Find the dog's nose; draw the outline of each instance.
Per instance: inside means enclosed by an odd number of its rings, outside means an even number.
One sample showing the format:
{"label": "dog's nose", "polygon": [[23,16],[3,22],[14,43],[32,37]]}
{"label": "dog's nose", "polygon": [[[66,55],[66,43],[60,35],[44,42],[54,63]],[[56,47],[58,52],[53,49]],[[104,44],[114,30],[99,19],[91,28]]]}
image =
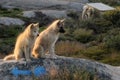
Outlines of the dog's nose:
{"label": "dog's nose", "polygon": [[36,35],[39,36],[39,34]]}

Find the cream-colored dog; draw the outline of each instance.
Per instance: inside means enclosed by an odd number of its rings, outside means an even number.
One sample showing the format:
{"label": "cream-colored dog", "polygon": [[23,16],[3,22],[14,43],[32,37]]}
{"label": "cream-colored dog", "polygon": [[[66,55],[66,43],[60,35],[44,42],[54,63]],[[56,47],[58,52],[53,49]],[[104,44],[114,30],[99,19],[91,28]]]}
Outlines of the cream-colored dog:
{"label": "cream-colored dog", "polygon": [[60,32],[61,33],[64,33],[65,31],[63,27],[64,25],[64,20],[57,19],[59,20],[55,20],[49,27],[48,25],[48,28],[41,32],[37,38],[34,45],[32,52],[32,55],[36,58],[42,57],[46,57],[45,54],[46,53],[48,53],[50,59],[51,58],[55,58],[58,56],[56,55],[55,54],[55,50],[54,52],[55,46],[55,44],[59,37]]}
{"label": "cream-colored dog", "polygon": [[21,33],[18,37],[15,45],[14,52],[14,53],[9,55],[4,58],[4,60],[9,60],[13,59],[18,60],[22,58],[24,54],[25,59],[28,61],[30,61],[30,56],[33,45],[33,44],[35,40],[39,34],[39,23],[33,24],[33,23],[29,25],[24,31],[24,32]]}

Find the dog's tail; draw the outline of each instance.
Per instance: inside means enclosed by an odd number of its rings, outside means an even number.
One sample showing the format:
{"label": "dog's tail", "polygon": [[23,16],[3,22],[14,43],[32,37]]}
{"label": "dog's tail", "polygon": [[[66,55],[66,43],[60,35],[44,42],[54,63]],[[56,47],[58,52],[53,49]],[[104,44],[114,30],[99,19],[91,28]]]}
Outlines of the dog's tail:
{"label": "dog's tail", "polygon": [[11,54],[7,56],[2,60],[6,61],[7,60],[11,60],[15,59],[15,58],[14,54]]}

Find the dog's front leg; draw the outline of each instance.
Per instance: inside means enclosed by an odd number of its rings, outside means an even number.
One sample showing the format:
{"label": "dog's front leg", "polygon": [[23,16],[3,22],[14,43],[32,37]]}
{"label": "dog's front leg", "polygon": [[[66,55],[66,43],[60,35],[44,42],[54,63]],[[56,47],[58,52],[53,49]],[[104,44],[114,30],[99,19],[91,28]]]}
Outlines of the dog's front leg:
{"label": "dog's front leg", "polygon": [[26,48],[24,49],[25,53],[24,51],[26,61],[31,61],[30,58],[30,49],[28,48]]}
{"label": "dog's front leg", "polygon": [[57,57],[57,55],[55,53],[55,49],[54,45],[51,45],[51,47],[49,49],[50,58],[52,58],[56,59]]}
{"label": "dog's front leg", "polygon": [[40,45],[41,50],[40,54],[41,52],[41,57],[44,58],[45,58],[45,51],[43,47],[41,46]]}

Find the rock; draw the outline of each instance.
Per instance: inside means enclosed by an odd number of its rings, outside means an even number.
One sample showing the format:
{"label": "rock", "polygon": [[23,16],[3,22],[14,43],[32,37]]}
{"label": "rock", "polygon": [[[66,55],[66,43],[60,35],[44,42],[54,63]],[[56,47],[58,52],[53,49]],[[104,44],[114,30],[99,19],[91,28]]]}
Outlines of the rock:
{"label": "rock", "polygon": [[41,14],[42,16],[42,14],[52,18],[64,18],[62,17],[66,18],[67,16],[67,14],[65,10],[38,10],[34,11],[33,10],[29,11],[23,11],[23,17],[32,18],[38,17],[37,14]]}
{"label": "rock", "polygon": [[30,9],[35,10],[36,10],[40,9],[38,10],[43,9],[41,10],[45,9],[49,9],[47,8],[52,9],[53,7],[56,8],[54,7],[59,6],[59,10],[60,8],[65,10],[68,9],[73,9],[80,10],[82,5],[89,2],[87,1],[89,0],[10,0],[12,1],[6,0],[1,0],[0,3],[1,6],[8,8],[14,7],[15,8],[20,8],[26,10],[32,10]]}
{"label": "rock", "polygon": [[58,10],[40,10],[42,13],[50,17],[55,18],[66,18],[67,16],[67,14],[65,10],[60,10],[62,11]]}
{"label": "rock", "polygon": [[35,17],[36,15],[34,11],[23,11],[23,16],[29,18]]}
{"label": "rock", "polygon": [[[120,80],[120,69],[119,67],[115,67],[105,64],[99,63],[97,62],[84,59],[76,58],[64,57],[60,57],[57,59],[41,59],[33,60],[29,62],[22,61],[18,61],[18,62],[13,60],[7,61],[2,61],[1,59],[0,64],[0,80],[19,80],[17,79],[22,80],[20,79],[25,80],[31,80],[36,79],[35,77],[36,75],[35,76],[35,71],[38,70],[36,74],[38,74],[41,69],[42,71],[45,75],[49,76],[47,75],[53,76],[59,72],[61,70],[65,68],[69,71],[72,72],[72,70],[76,70],[80,69],[81,70],[85,70],[91,73],[91,74],[95,73],[99,79],[100,80]],[[22,74],[23,75],[18,75],[17,77],[10,72],[17,68],[17,70],[21,70],[21,74],[23,70],[26,71],[30,71],[33,75],[34,73],[34,76],[28,75],[26,76]],[[44,80],[49,80],[47,79],[41,79]],[[43,73],[40,73],[40,75],[41,74]],[[42,66],[42,70],[41,68]],[[47,78],[46,76],[45,78]]]}
{"label": "rock", "polygon": [[82,11],[82,8],[84,4],[83,3],[71,2],[70,2],[68,6],[69,6],[69,7],[68,11],[70,9],[71,10],[78,11]]}
{"label": "rock", "polygon": [[[46,26],[51,23],[51,22],[55,19],[44,14],[39,10],[35,10],[33,11],[29,11],[32,12],[36,15],[34,16],[30,16],[33,18],[31,18],[25,23],[29,24],[35,22],[39,22],[40,26],[43,27],[41,26]],[[29,16],[29,13],[28,14]],[[31,15],[31,14],[30,13],[30,15]],[[24,17],[25,17],[25,16],[24,15]],[[28,18],[28,17],[27,16],[27,18]]]}
{"label": "rock", "polygon": [[25,22],[20,19],[16,18],[4,17],[0,17],[0,24],[8,26],[11,25],[23,25]]}
{"label": "rock", "polygon": [[63,0],[65,1],[76,2],[83,3],[87,3],[89,1],[87,0]]}

